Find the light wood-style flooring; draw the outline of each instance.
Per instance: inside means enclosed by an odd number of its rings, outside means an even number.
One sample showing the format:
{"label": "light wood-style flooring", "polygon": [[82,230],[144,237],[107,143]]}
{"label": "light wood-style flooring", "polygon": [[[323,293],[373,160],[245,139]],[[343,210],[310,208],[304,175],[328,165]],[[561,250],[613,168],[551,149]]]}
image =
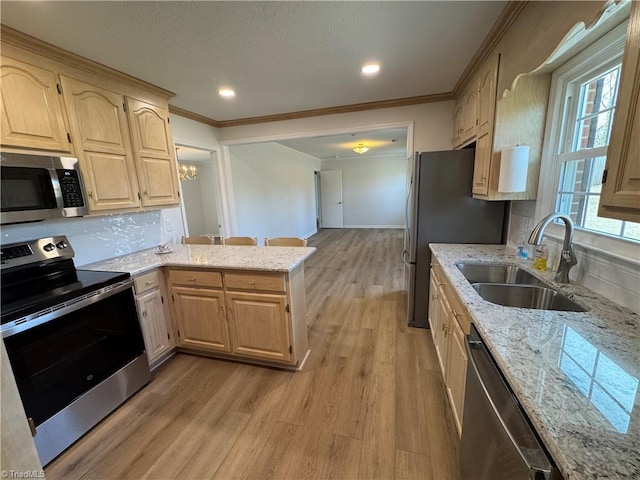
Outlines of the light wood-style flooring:
{"label": "light wood-style flooring", "polygon": [[47,479],[412,479],[457,480],[458,441],[428,330],[408,328],[405,323],[405,297],[403,292],[402,231],[379,229],[320,230],[308,243],[319,250],[305,264],[307,311],[311,352],[303,371],[296,373],[181,354],[156,371],[150,384],[117,410],[46,468]]}

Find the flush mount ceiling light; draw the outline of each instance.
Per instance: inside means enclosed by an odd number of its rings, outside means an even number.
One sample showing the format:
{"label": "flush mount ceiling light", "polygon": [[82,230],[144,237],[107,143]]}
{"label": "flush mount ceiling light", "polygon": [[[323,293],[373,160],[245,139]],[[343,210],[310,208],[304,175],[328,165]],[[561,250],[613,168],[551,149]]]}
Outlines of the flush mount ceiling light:
{"label": "flush mount ceiling light", "polygon": [[225,98],[232,98],[236,95],[234,90],[225,88],[218,91],[219,95]]}
{"label": "flush mount ceiling light", "polygon": [[374,75],[378,73],[381,67],[377,64],[367,64],[363,66],[361,70],[363,74],[368,75]]}
{"label": "flush mount ceiling light", "polygon": [[370,150],[371,149],[364,144],[365,143],[361,143],[357,145],[359,146],[354,147],[353,150],[355,152],[359,154],[362,154]]}

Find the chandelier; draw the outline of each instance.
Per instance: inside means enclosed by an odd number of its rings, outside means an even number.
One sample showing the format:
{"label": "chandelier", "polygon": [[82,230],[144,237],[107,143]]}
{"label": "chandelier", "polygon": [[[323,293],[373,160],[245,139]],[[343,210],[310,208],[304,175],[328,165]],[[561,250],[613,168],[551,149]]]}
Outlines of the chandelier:
{"label": "chandelier", "polygon": [[364,143],[361,143],[357,145],[359,146],[354,147],[353,150],[355,152],[359,154],[362,154],[368,151],[369,151],[370,148],[365,145]]}
{"label": "chandelier", "polygon": [[191,165],[179,164],[179,175],[180,181],[194,180],[197,176],[197,169],[195,165]]}

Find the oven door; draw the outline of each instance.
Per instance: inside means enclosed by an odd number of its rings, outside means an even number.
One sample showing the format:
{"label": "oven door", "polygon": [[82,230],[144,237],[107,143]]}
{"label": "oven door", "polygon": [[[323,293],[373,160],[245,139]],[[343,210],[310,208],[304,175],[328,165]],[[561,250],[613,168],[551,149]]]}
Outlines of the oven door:
{"label": "oven door", "polygon": [[136,312],[131,283],[123,286],[101,293],[58,311],[52,320],[27,330],[5,337],[4,341],[27,416],[31,418],[37,427],[109,377],[142,355],[146,364],[145,348]]}

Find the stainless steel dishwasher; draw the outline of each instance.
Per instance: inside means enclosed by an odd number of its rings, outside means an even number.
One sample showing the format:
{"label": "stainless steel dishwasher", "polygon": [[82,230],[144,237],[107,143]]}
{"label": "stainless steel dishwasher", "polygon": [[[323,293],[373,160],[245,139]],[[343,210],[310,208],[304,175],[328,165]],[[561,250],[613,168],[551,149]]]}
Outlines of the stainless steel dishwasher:
{"label": "stainless steel dishwasher", "polygon": [[474,325],[473,324],[466,345],[468,360],[460,457],[461,480],[556,480],[563,478],[545,451],[520,406],[501,373]]}

